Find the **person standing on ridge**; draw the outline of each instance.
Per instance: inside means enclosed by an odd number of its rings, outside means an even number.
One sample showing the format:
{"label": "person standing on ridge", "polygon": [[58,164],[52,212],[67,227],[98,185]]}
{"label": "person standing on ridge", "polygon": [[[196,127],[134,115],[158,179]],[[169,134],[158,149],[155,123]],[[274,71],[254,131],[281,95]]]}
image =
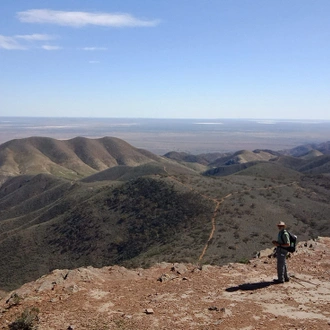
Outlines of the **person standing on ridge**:
{"label": "person standing on ridge", "polygon": [[272,242],[277,248],[276,247],[277,265],[277,272],[278,278],[274,280],[274,283],[282,283],[287,282],[289,281],[289,277],[287,269],[286,258],[288,252],[286,248],[290,246],[290,240],[289,235],[285,228],[286,228],[285,222],[281,221],[277,224],[277,226],[279,230],[277,241],[273,240]]}

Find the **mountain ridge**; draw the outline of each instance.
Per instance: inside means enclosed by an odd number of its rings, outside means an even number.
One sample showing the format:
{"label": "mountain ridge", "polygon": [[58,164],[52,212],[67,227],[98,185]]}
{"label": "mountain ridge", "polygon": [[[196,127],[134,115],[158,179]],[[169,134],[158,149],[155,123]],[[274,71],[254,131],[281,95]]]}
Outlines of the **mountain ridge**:
{"label": "mountain ridge", "polygon": [[52,138],[42,137],[32,137],[24,139],[12,140],[0,145],[0,173],[9,175],[36,174],[42,172],[70,178],[79,178],[85,176],[90,175],[113,166],[122,165],[127,165],[132,166],[154,161],[158,161],[160,158],[148,151],[136,148],[124,141],[120,139],[112,137],[107,137],[96,139],[90,139],[81,137],[77,137],[69,140],[57,140]]}

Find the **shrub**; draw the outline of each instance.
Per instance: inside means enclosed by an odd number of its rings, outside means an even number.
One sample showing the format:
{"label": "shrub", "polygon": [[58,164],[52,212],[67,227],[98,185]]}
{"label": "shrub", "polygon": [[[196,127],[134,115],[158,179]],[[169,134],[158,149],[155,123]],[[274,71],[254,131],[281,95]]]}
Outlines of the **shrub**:
{"label": "shrub", "polygon": [[20,303],[21,299],[21,298],[16,292],[12,294],[10,298],[11,305],[18,305]]}
{"label": "shrub", "polygon": [[38,308],[34,308],[28,309],[28,308],[23,311],[23,312],[15,321],[10,324],[9,325],[9,329],[12,330],[33,330],[37,328],[34,325],[35,322],[38,321],[38,315],[39,311]]}
{"label": "shrub", "polygon": [[250,260],[248,258],[245,257],[241,258],[239,261],[238,259],[238,263],[246,264],[250,263]]}

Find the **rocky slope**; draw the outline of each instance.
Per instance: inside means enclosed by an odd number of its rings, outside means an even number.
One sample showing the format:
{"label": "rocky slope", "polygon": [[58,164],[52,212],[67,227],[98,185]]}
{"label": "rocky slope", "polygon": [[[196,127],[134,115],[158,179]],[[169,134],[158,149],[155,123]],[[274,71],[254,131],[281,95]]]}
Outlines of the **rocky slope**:
{"label": "rocky slope", "polygon": [[276,272],[276,260],[270,256],[272,250],[263,251],[258,258],[252,260],[246,264],[232,263],[221,267],[217,266],[184,264],[171,264],[161,263],[149,269],[128,270],[118,266],[106,267],[98,269],[90,267],[71,270],[56,270],[34,282],[27,283],[14,292],[4,293],[0,303],[0,329],[8,329],[24,310],[30,316],[36,314],[35,324],[40,330],[81,329],[245,329],[330,329],[330,238],[321,237],[317,239],[299,243],[297,252],[287,260],[291,279],[289,283],[274,285],[272,281]]}

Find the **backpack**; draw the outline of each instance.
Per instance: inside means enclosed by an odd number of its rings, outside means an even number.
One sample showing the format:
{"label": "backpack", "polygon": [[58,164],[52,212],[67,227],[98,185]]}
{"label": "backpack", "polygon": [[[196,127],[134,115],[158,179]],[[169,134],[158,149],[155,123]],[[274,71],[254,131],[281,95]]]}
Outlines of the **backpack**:
{"label": "backpack", "polygon": [[[287,251],[292,253],[296,251],[297,237],[298,236],[294,235],[288,231],[286,230],[287,234],[288,232],[290,242],[290,246],[288,247],[284,247],[282,248],[287,250]],[[283,232],[282,236],[284,234]],[[283,238],[282,239],[283,241]]]}

